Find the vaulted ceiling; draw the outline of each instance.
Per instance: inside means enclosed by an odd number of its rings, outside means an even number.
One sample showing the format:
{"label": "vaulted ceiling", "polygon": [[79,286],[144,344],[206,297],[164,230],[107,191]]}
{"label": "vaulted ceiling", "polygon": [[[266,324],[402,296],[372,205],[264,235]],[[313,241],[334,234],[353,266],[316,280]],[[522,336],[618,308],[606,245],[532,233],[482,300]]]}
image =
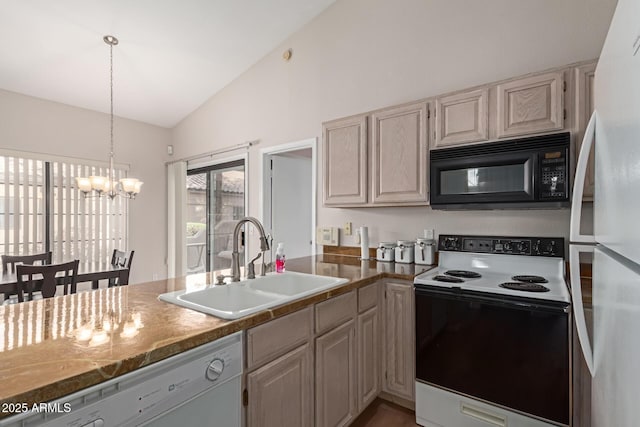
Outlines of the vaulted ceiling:
{"label": "vaulted ceiling", "polygon": [[101,112],[109,112],[109,48],[103,41],[103,36],[109,34],[116,36],[120,42],[114,49],[114,105],[115,115],[165,127],[172,127],[330,5],[334,0],[104,0],[0,0],[0,88],[7,90]]}

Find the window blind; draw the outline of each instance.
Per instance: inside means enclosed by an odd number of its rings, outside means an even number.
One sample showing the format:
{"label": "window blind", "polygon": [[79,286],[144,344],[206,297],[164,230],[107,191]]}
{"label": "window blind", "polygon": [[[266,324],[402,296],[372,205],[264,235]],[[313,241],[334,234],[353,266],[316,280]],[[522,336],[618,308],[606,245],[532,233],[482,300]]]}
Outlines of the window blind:
{"label": "window blind", "polygon": [[[123,249],[127,247],[127,214],[128,206],[127,199],[117,197],[112,200],[107,197],[95,198],[85,198],[76,186],[76,177],[96,175],[107,176],[108,172],[106,167],[93,166],[63,162],[51,162],[52,186],[51,248],[54,262],[60,262],[76,259],[86,262],[109,262],[114,248]],[[126,171],[115,169],[115,180],[126,177]]]}
{"label": "window blind", "polygon": [[[74,159],[70,161],[56,160],[47,161],[10,156],[0,156],[0,254],[23,255],[52,251],[52,262],[57,263],[78,259],[82,262],[109,262],[113,249],[126,250],[128,243],[128,199],[117,197],[112,200],[106,197],[98,198],[85,198],[76,186],[75,176],[107,175],[107,167],[93,164],[83,164]],[[116,180],[126,177],[127,170],[116,168],[115,173]]]}
{"label": "window blind", "polygon": [[45,252],[45,162],[32,159],[0,156],[0,254],[26,254]]}

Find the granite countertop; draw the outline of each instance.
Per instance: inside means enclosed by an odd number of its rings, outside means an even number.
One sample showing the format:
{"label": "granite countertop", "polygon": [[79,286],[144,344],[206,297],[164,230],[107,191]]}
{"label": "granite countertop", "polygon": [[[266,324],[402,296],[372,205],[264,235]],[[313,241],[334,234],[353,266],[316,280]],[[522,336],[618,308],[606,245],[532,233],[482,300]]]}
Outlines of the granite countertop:
{"label": "granite countertop", "polygon": [[[40,403],[52,400],[134,370],[230,334],[259,324],[329,298],[372,283],[382,278],[409,280],[433,267],[410,264],[379,263],[374,260],[362,262],[355,256],[319,255],[287,260],[287,270],[292,271],[345,278],[350,280],[344,285],[235,320],[225,320],[157,300],[159,294],[187,289],[199,289],[214,281],[215,272],[153,282],[105,289],[0,307],[0,376],[2,380],[0,403]],[[11,414],[0,413],[0,418]]]}

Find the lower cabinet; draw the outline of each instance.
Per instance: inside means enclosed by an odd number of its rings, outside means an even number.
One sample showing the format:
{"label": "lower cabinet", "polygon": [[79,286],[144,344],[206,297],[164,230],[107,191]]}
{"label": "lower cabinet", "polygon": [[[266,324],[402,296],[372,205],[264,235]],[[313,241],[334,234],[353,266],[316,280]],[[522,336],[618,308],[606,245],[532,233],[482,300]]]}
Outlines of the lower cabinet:
{"label": "lower cabinet", "polygon": [[381,339],[381,335],[379,323],[379,307],[377,305],[358,315],[356,332],[357,340],[357,355],[358,377],[357,391],[358,405],[358,412],[362,412],[378,395],[381,389],[380,376],[381,366],[380,362],[381,354],[380,347]]}
{"label": "lower cabinet", "polygon": [[316,426],[321,427],[346,426],[357,416],[356,397],[357,381],[356,362],[356,333],[355,322],[351,320],[317,338],[316,343],[316,371],[315,375],[316,393]]}
{"label": "lower cabinet", "polygon": [[313,411],[312,352],[309,344],[305,344],[250,373],[246,376],[246,385],[248,398],[247,413],[247,426],[276,427],[310,427],[314,425]]}
{"label": "lower cabinet", "polygon": [[384,341],[385,369],[384,391],[410,401],[415,401],[415,337],[414,298],[413,284],[410,282],[394,281],[385,283],[385,337]]}
{"label": "lower cabinet", "polygon": [[[246,427],[293,426],[297,427],[312,426],[325,427],[348,426],[380,393],[383,381],[382,364],[383,335],[381,325],[383,307],[380,303],[383,285],[379,282],[338,296],[250,329],[247,333],[245,388]],[[400,397],[409,398],[406,392]]]}

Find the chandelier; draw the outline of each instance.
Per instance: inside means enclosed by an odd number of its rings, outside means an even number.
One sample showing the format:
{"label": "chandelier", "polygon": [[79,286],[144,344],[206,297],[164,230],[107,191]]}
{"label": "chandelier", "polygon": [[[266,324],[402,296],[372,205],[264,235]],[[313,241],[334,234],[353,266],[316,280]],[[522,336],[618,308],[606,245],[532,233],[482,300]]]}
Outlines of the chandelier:
{"label": "chandelier", "polygon": [[114,121],[113,106],[113,47],[119,43],[117,38],[111,35],[107,35],[103,37],[104,42],[109,45],[110,53],[110,145],[109,166],[106,177],[102,176],[76,177],[77,186],[85,197],[97,197],[108,196],[111,200],[117,196],[121,196],[133,199],[140,192],[143,182],[133,178],[123,178],[118,181],[115,176],[116,172],[114,166],[114,148],[113,125]]}

